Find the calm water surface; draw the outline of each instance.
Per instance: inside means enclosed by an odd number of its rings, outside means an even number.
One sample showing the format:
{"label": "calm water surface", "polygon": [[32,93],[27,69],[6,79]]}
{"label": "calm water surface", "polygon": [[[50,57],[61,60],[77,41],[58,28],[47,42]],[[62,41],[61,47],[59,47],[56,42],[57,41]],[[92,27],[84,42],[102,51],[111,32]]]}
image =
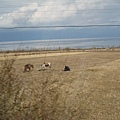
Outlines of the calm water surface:
{"label": "calm water surface", "polygon": [[34,40],[20,41],[16,41],[4,42],[0,42],[0,50],[9,50],[26,49],[50,49],[65,48],[69,47],[70,48],[91,48],[95,47],[99,48],[104,47],[112,47],[112,46],[116,47],[120,46],[120,38],[79,38],[75,39],[60,39],[44,40]]}

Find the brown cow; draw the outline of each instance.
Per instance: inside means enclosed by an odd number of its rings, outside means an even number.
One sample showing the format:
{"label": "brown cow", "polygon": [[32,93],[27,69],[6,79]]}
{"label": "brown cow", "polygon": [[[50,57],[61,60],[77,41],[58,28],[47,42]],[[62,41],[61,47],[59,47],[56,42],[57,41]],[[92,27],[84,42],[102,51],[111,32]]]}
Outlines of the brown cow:
{"label": "brown cow", "polygon": [[24,67],[24,72],[28,71],[28,72],[35,67],[31,64],[26,64]]}

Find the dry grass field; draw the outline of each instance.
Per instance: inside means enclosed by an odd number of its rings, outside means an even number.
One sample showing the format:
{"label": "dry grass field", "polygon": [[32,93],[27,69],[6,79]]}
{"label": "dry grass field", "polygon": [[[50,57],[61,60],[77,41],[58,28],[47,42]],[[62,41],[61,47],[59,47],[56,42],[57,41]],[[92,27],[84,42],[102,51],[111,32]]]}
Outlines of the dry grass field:
{"label": "dry grass field", "polygon": [[[20,104],[21,113],[17,111],[17,107],[13,108],[16,110],[12,114],[11,120],[13,120],[16,118],[19,120],[78,120],[120,120],[120,52],[114,51],[100,52],[94,52],[75,52],[47,53],[43,54],[18,56],[15,61],[14,66],[18,75],[19,80],[21,84],[21,88],[19,92],[19,102],[15,102]],[[44,62],[50,62],[52,65],[51,69],[43,70],[39,71],[40,65]],[[29,72],[23,72],[23,66],[28,63],[34,64],[34,69]],[[65,64],[71,67],[71,71],[63,71]]]}

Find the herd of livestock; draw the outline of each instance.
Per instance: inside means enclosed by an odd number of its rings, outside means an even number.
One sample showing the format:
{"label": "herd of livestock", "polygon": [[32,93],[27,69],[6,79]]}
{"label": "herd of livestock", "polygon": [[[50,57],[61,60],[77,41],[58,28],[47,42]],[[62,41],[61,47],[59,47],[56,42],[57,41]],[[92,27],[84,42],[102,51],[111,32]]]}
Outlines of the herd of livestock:
{"label": "herd of livestock", "polygon": [[[44,70],[48,68],[51,68],[51,63],[50,62],[46,63],[44,62],[41,66],[40,70],[38,71],[43,70]],[[29,63],[30,64],[26,64],[24,67],[24,71],[22,72],[26,72],[29,71],[34,68],[34,65],[33,65]],[[70,67],[69,66],[65,66],[64,69],[64,71],[70,71]]]}

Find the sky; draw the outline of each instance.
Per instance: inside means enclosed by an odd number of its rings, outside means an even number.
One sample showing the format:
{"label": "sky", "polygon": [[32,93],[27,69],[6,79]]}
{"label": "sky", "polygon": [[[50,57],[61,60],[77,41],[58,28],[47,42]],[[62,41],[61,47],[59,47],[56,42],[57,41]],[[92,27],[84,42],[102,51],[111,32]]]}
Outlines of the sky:
{"label": "sky", "polygon": [[89,37],[87,38],[98,37],[120,37],[120,0],[0,0],[0,42],[3,41],[7,41],[28,40],[45,39],[74,38]]}

